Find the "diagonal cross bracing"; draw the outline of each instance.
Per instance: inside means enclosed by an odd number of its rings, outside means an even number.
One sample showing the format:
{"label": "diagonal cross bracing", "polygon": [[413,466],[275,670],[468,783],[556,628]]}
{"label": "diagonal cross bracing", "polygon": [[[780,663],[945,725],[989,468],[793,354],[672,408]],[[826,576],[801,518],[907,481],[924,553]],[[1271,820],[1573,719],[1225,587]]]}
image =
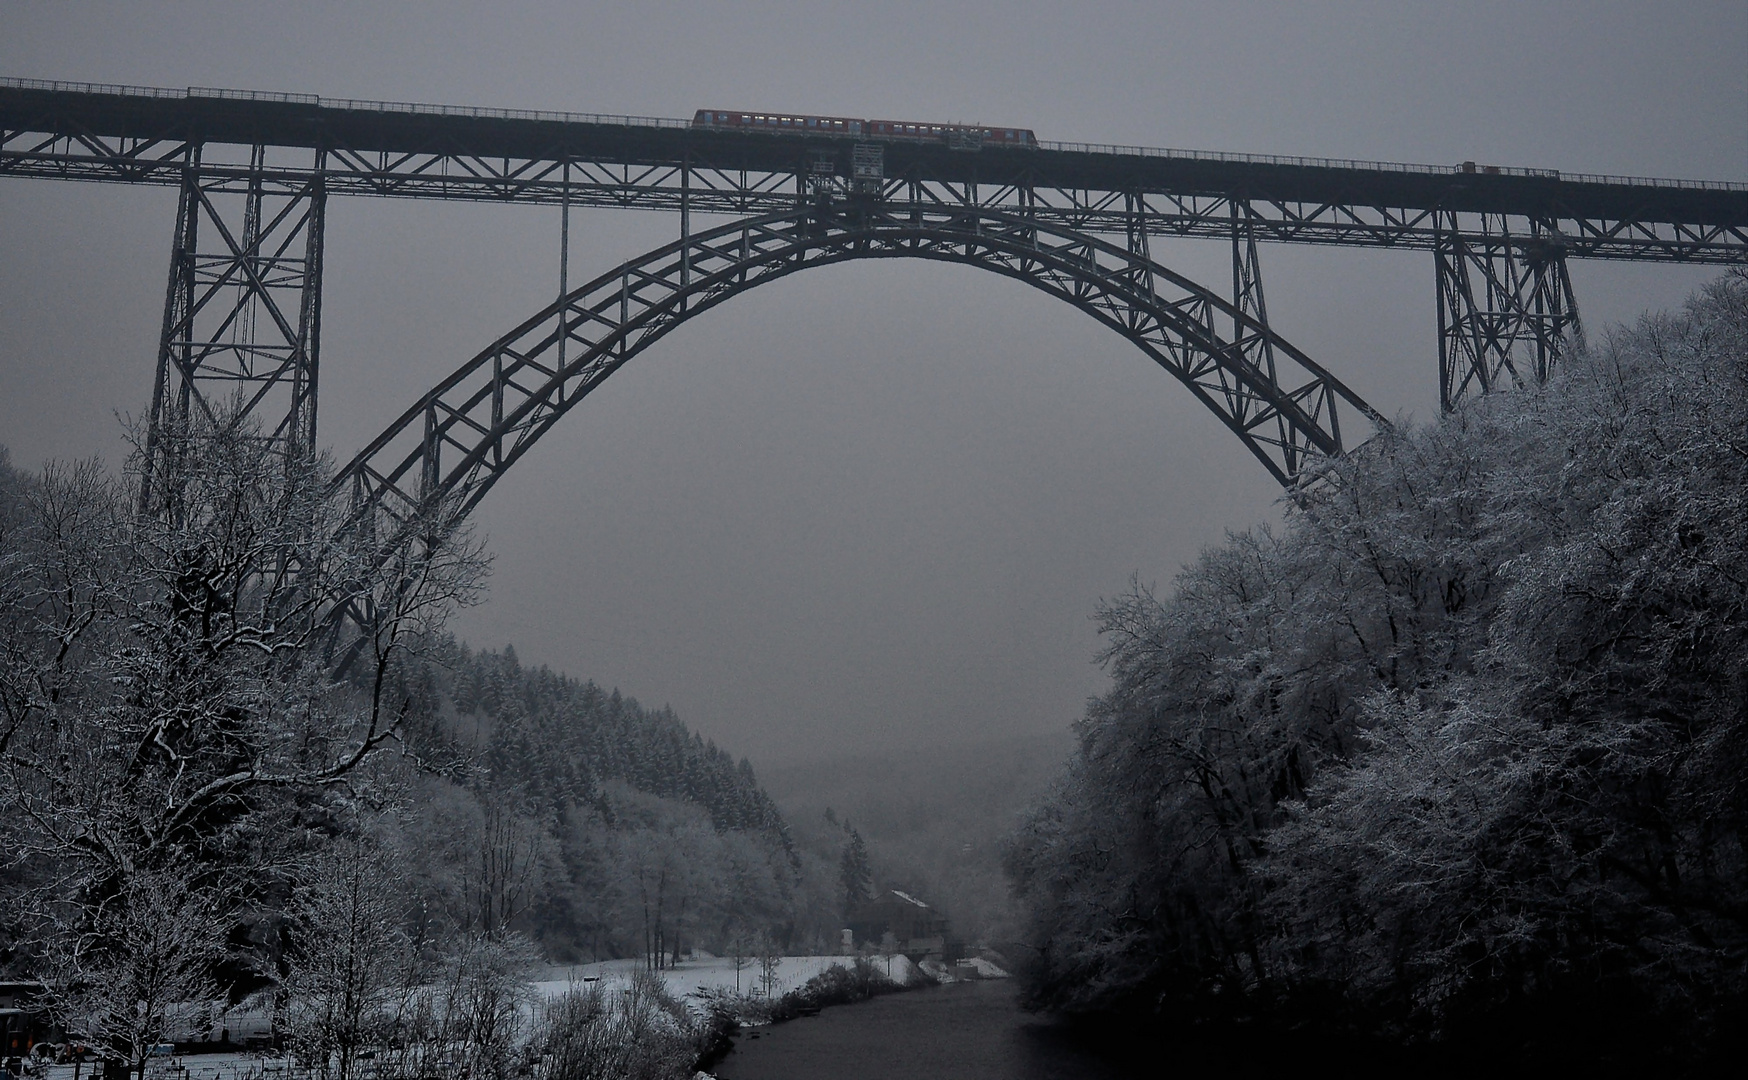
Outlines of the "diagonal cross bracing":
{"label": "diagonal cross bracing", "polygon": [[[287,163],[266,172],[265,182],[295,187],[309,175],[306,150],[324,151],[329,194],[545,203],[743,215],[769,213],[793,206],[800,181],[822,164],[847,177],[856,142],[848,138],[695,130],[682,121],[327,100],[306,96],[56,84],[0,79],[0,175],[175,185],[198,147],[249,146],[298,151]],[[1433,250],[1447,227],[1435,215],[1455,213],[1464,232],[1480,233],[1482,214],[1506,215],[1516,236],[1530,217],[1549,223],[1570,240],[1569,256],[1730,263],[1748,259],[1748,185],[1565,174],[1550,170],[1323,160],[1131,147],[1044,143],[1039,149],[987,148],[973,152],[898,140],[885,143],[884,199],[1018,213],[1089,232],[1120,233],[1138,214],[1153,234],[1228,239],[1232,198],[1247,199],[1263,242],[1351,244]],[[209,190],[245,190],[252,181],[249,168],[212,161],[202,167]]]}

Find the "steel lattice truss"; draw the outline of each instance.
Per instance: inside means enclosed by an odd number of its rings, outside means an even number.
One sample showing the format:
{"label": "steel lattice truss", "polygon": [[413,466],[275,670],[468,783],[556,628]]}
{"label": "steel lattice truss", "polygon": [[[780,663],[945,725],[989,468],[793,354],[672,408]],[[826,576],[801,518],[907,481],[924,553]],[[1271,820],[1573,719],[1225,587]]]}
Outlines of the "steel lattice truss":
{"label": "steel lattice truss", "polygon": [[1284,484],[1316,457],[1342,452],[1344,419],[1370,429],[1384,422],[1343,384],[1244,311],[1140,253],[1020,216],[950,209],[898,208],[873,200],[828,201],[730,224],[678,241],[632,261],[568,294],[461,366],[354,459],[336,480],[362,512],[373,507],[392,521],[387,531],[427,526],[434,505],[465,515],[509,467],[570,409],[615,371],[680,323],[744,291],[808,267],[866,258],[919,258],[973,265],[1025,282],[1073,305],[1126,337],[1194,392]]}
{"label": "steel lattice truss", "polygon": [[[1396,204],[1364,170],[1324,169],[1313,199],[1297,194],[1303,170],[1247,168],[1216,190],[1146,191],[1123,185],[1079,186],[1072,167],[1056,168],[1021,159],[987,169],[978,180],[938,178],[925,160],[893,161],[879,191],[888,200],[934,207],[1023,213],[1054,225],[1116,235],[1141,224],[1153,235],[1227,239],[1235,206],[1252,219],[1258,241],[1373,246],[1433,251],[1453,229],[1479,242],[1498,233],[1486,219],[1500,212]],[[556,140],[549,153],[531,157],[486,156],[455,147],[396,152],[329,146],[320,170],[330,194],[548,204],[744,215],[792,208],[807,189],[815,164],[830,164],[828,175],[849,176],[849,147],[829,147],[776,168],[759,168],[697,152],[669,162],[619,162],[574,155]],[[1748,258],[1748,223],[1678,219],[1654,206],[1667,192],[1646,186],[1640,199],[1611,200],[1613,212],[1600,212],[1553,180],[1533,211],[1506,214],[1512,236],[1557,238],[1568,257],[1735,264]],[[0,174],[72,180],[175,185],[203,143],[0,128]],[[201,165],[202,182],[210,191],[297,190],[310,183],[312,155],[292,149],[271,166],[209,160]]]}
{"label": "steel lattice truss", "polygon": [[1545,383],[1561,354],[1582,331],[1566,263],[1557,247],[1535,243],[1537,236],[1513,238],[1502,221],[1481,242],[1453,227],[1436,250],[1441,400],[1447,409],[1471,393],[1488,393],[1497,389]]}
{"label": "steel lattice truss", "polygon": [[325,195],[319,171],[288,191],[256,183],[240,193],[208,182],[193,165],[184,172],[150,414],[142,506],[150,506],[161,435],[198,414],[208,422],[258,420],[265,437],[280,443],[295,457],[315,451],[323,229]]}

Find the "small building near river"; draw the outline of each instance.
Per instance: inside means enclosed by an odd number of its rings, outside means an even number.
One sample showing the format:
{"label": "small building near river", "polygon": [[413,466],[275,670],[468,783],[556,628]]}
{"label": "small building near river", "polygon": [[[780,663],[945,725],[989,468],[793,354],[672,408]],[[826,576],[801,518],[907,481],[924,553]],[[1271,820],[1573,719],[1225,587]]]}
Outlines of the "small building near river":
{"label": "small building near river", "polygon": [[948,961],[956,959],[957,943],[950,941],[950,922],[940,911],[901,890],[887,890],[852,912],[847,922],[847,931],[853,935],[854,946],[878,950],[884,945],[916,962],[931,958]]}

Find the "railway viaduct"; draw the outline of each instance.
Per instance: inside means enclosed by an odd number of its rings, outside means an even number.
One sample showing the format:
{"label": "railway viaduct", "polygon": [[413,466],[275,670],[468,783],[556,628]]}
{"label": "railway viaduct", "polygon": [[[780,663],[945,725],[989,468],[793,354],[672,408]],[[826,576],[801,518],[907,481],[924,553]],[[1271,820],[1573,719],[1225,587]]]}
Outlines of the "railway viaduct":
{"label": "railway viaduct", "polygon": [[[440,504],[464,515],[541,435],[598,384],[676,325],[749,288],[807,267],[863,258],[920,258],[969,264],[1020,280],[1075,306],[1127,338],[1195,393],[1282,484],[1293,484],[1318,457],[1340,453],[1384,421],[1338,379],[1270,327],[1258,262],[1259,246],[1283,243],[1403,248],[1429,253],[1436,271],[1439,390],[1447,410],[1468,396],[1544,380],[1580,327],[1567,261],[1593,259],[1725,264],[1748,262],[1748,185],[1571,174],[1471,164],[1428,166],[1042,142],[1035,148],[695,127],[681,120],[324,99],[306,95],[0,80],[0,175],[179,188],[148,435],[234,399],[293,455],[316,447],[325,208],[329,197],[443,199],[559,205],[572,206],[665,212],[677,219],[675,241],[574,288],[462,364],[360,452],[337,477],[361,512],[405,530]],[[1231,282],[1197,283],[1150,257],[1150,237],[1205,237],[1231,245]]]}

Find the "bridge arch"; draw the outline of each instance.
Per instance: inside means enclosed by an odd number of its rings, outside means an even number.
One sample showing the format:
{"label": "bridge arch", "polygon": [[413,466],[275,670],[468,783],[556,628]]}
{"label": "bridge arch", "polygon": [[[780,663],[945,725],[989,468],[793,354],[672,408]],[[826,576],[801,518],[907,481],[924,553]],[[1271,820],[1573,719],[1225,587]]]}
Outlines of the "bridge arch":
{"label": "bridge arch", "polygon": [[972,265],[1025,282],[1080,309],[1124,336],[1189,388],[1284,485],[1291,485],[1312,458],[1342,453],[1344,414],[1382,428],[1385,420],[1346,386],[1286,341],[1215,293],[1141,254],[1074,230],[1018,215],[967,207],[824,201],[726,224],[679,240],[631,260],[569,293],[515,328],[459,367],[364,448],[335,478],[335,489],[349,488],[353,505],[408,525],[443,505],[445,517],[467,515],[502,474],[569,410],[627,362],[683,322],[751,288],[802,269],[864,258],[919,258]]}

